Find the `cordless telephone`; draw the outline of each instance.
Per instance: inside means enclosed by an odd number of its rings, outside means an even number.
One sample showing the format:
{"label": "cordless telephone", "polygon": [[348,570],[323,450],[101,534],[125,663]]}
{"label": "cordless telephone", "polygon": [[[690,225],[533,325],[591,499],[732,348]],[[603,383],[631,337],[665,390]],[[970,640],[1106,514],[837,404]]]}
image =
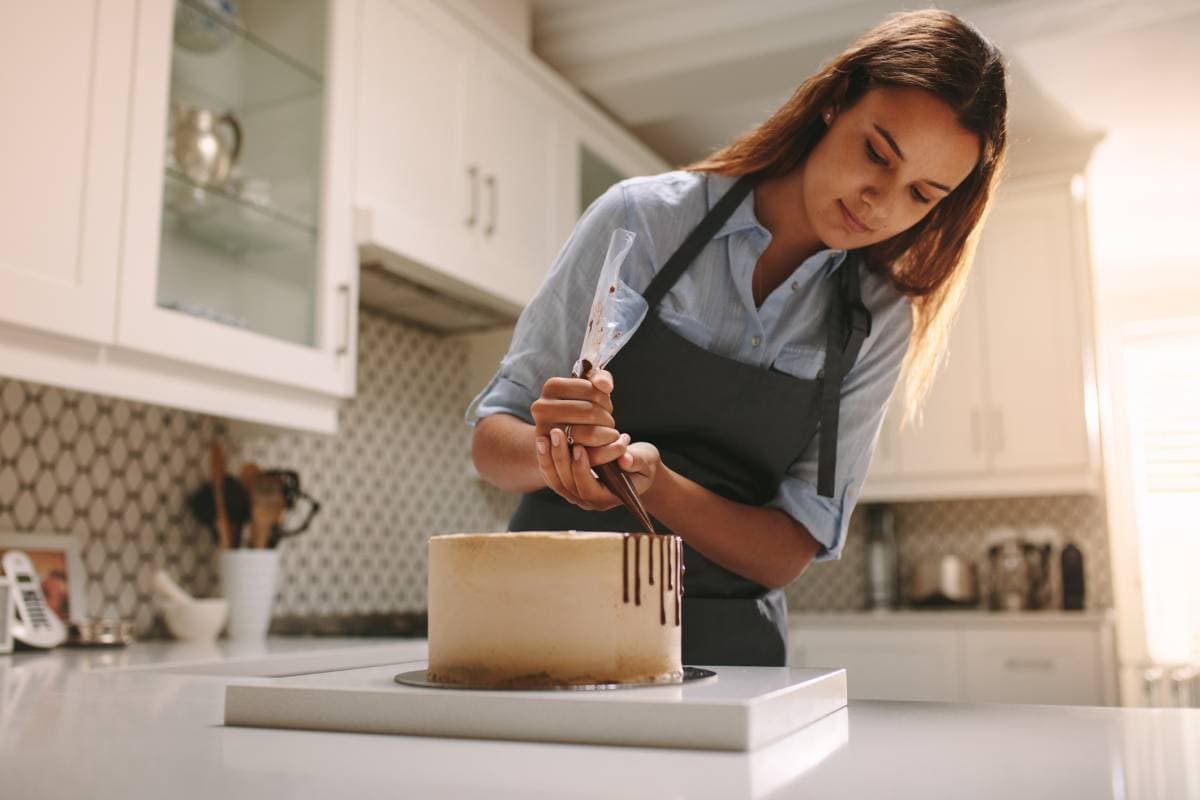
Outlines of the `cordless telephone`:
{"label": "cordless telephone", "polygon": [[3,572],[8,578],[13,609],[11,620],[13,638],[29,646],[47,648],[59,645],[67,638],[66,626],[46,603],[40,581],[27,554],[19,550],[10,550],[4,554],[2,560]]}

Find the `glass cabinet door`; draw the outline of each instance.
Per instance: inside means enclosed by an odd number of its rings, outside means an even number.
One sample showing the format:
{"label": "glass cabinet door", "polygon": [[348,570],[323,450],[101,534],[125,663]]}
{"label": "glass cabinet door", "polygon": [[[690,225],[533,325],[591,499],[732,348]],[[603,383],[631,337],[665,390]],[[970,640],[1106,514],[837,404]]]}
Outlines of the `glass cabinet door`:
{"label": "glass cabinet door", "polygon": [[177,0],[174,19],[162,205],[161,245],[156,288],[157,306],[310,347],[316,344],[322,137],[323,74],[326,7],[320,0],[283,4],[258,0]]}
{"label": "glass cabinet door", "polygon": [[624,179],[627,176],[585,144],[580,143],[578,156],[579,182],[579,202],[578,215],[582,214],[592,202],[614,184]]}

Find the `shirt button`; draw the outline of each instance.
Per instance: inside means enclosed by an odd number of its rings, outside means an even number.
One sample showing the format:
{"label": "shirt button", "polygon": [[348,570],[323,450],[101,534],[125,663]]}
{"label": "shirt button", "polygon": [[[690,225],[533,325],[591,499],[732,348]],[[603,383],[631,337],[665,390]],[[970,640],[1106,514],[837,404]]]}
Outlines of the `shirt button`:
{"label": "shirt button", "polygon": [[762,340],[760,336],[754,335],[751,340],[752,346],[756,348],[760,346]]}
{"label": "shirt button", "polygon": [[791,284],[791,288],[794,292],[798,292],[800,289],[800,285],[798,281],[793,281]]}

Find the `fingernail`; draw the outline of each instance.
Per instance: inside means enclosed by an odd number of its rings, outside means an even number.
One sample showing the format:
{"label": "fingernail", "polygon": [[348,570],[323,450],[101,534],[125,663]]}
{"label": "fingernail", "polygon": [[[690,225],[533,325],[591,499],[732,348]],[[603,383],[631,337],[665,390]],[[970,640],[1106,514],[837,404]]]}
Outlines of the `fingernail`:
{"label": "fingernail", "polygon": [[561,442],[562,434],[559,429],[555,428],[556,429],[552,429],[550,433],[552,443],[556,448]]}
{"label": "fingernail", "polygon": [[582,457],[583,453],[583,448],[580,446],[575,446],[573,453],[573,457],[575,461],[580,461]]}
{"label": "fingernail", "polygon": [[543,455],[547,453],[548,449],[548,445],[544,437],[537,437],[536,442],[536,446],[539,453]]}
{"label": "fingernail", "polygon": [[629,434],[623,433],[620,437],[623,444],[627,445],[631,442],[631,438]]}

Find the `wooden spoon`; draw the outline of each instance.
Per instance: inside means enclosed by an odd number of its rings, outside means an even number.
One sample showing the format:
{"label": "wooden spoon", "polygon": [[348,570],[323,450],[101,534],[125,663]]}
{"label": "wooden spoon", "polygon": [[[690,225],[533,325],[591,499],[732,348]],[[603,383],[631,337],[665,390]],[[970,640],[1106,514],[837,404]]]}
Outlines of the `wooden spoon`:
{"label": "wooden spoon", "polygon": [[232,545],[232,529],[226,512],[224,492],[225,467],[223,450],[220,442],[214,441],[210,448],[210,478],[213,490],[214,508],[214,520],[218,535],[218,546],[223,549],[229,549]]}

